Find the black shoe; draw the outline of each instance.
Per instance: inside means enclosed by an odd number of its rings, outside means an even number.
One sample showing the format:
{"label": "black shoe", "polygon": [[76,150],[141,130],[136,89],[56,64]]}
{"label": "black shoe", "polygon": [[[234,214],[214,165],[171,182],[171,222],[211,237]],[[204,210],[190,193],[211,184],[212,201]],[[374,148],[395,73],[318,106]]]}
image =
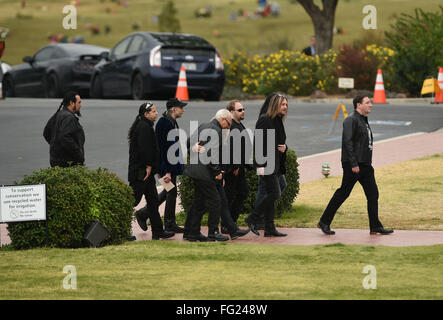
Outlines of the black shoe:
{"label": "black shoe", "polygon": [[141,217],[141,216],[144,212],[143,211],[147,209],[145,208],[143,208],[135,212],[135,214],[134,214],[138,223],[138,224],[143,231],[147,231],[148,229],[147,223],[147,219]]}
{"label": "black shoe", "polygon": [[196,235],[190,234],[187,235],[187,240],[191,242],[207,242],[210,240],[207,237],[200,233],[201,234]]}
{"label": "black shoe", "polygon": [[184,233],[184,228],[178,226],[178,225],[175,225],[166,227],[165,228],[166,231],[170,231],[176,233]]}
{"label": "black shoe", "polygon": [[229,228],[227,228],[223,226],[221,228],[221,233],[224,234],[229,234],[230,233],[228,229]]}
{"label": "black shoe", "polygon": [[229,239],[229,237],[223,235],[217,231],[216,232],[209,234],[208,233],[208,237],[209,241],[228,241]]}
{"label": "black shoe", "polygon": [[245,222],[247,223],[250,230],[252,232],[256,235],[259,236],[260,234],[256,228],[256,225],[249,220],[248,218],[249,217],[245,218]]}
{"label": "black shoe", "polygon": [[249,233],[250,229],[242,229],[238,228],[235,232],[230,234],[231,240],[234,240],[245,235]]}
{"label": "black shoe", "polygon": [[130,235],[132,236],[127,237],[127,241],[136,241],[136,237],[134,235]]}
{"label": "black shoe", "polygon": [[287,234],[278,232],[275,228],[270,230],[265,230],[264,236],[267,237],[282,237],[287,236]]}
{"label": "black shoe", "polygon": [[152,236],[152,240],[159,240],[160,238],[165,239],[173,237],[175,234],[174,232],[168,231],[163,231],[160,233],[153,233]]}
{"label": "black shoe", "polygon": [[382,227],[380,227],[372,230],[370,230],[370,234],[373,235],[379,233],[383,235],[387,235],[392,233],[395,231],[391,229],[385,229]]}
{"label": "black shoe", "polygon": [[330,226],[326,224],[321,222],[320,220],[317,225],[317,227],[321,229],[324,234],[329,235],[334,235],[335,233],[335,231],[330,230]]}

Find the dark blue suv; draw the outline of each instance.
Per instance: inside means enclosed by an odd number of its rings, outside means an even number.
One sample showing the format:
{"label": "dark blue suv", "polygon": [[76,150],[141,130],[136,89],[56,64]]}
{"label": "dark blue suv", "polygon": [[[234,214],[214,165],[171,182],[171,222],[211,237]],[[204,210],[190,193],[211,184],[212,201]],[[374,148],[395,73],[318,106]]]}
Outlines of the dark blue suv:
{"label": "dark blue suv", "polygon": [[95,66],[95,71],[91,79],[90,93],[92,98],[119,97],[131,97],[137,100],[160,98],[169,98],[175,96],[181,65],[184,64],[186,70],[187,84],[190,98],[202,98],[215,101],[219,100],[223,90],[225,75],[221,57],[215,47],[202,38],[195,35],[171,33],[136,32],[127,36],[115,45],[109,53],[103,52],[101,61]]}

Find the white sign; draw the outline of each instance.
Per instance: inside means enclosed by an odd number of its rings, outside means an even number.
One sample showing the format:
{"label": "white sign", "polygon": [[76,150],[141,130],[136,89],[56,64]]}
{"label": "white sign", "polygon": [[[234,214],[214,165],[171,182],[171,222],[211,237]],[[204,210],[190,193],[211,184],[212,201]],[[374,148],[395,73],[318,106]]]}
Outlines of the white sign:
{"label": "white sign", "polygon": [[338,87],[341,88],[346,88],[353,89],[354,87],[354,79],[352,78],[339,78]]}
{"label": "white sign", "polygon": [[46,220],[46,184],[41,184],[39,185],[26,185],[14,186],[0,187],[0,222],[16,222],[40,220]]}

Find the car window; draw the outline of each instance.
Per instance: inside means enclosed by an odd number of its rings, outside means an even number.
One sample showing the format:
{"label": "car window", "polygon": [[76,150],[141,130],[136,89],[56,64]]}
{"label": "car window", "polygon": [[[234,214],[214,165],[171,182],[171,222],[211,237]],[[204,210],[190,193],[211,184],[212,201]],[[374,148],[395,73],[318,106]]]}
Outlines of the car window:
{"label": "car window", "polygon": [[134,36],[132,41],[128,49],[128,53],[134,53],[139,51],[143,48],[143,44],[144,40],[142,36],[137,35],[135,36]]}
{"label": "car window", "polygon": [[34,58],[35,61],[46,61],[51,59],[52,57],[53,52],[54,54],[54,49],[49,47],[50,48],[45,48],[41,50],[37,53],[36,54]]}
{"label": "car window", "polygon": [[67,55],[60,49],[58,48],[54,50],[53,51],[53,52],[51,56],[51,59],[58,59],[63,58]]}
{"label": "car window", "polygon": [[117,57],[123,54],[125,54],[127,47],[132,37],[128,37],[120,42],[120,43],[116,45],[112,51],[112,56]]}

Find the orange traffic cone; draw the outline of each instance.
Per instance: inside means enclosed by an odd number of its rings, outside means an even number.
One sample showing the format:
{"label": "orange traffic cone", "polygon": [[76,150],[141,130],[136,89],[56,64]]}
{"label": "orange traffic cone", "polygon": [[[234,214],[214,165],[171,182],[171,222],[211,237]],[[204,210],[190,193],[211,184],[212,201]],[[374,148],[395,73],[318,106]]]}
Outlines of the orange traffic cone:
{"label": "orange traffic cone", "polygon": [[376,80],[375,88],[374,92],[373,103],[386,103],[386,98],[382,73],[381,69],[378,69]]}
{"label": "orange traffic cone", "polygon": [[440,67],[439,69],[438,80],[438,84],[440,88],[440,91],[436,93],[434,103],[443,103],[443,67]]}
{"label": "orange traffic cone", "polygon": [[179,78],[175,97],[183,101],[189,101],[188,89],[187,86],[186,73],[184,65],[182,63],[181,69],[179,74]]}

